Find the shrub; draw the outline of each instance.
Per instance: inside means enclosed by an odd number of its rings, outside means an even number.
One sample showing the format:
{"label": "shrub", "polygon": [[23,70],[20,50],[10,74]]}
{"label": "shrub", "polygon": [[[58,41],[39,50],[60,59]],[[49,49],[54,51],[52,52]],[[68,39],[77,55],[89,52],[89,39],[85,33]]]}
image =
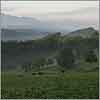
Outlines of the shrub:
{"label": "shrub", "polygon": [[86,62],[91,62],[89,63],[93,62],[97,62],[97,58],[93,50],[90,50],[87,54],[86,58]]}
{"label": "shrub", "polygon": [[63,73],[66,71],[62,70],[60,71]]}
{"label": "shrub", "polygon": [[38,72],[38,75],[43,75],[45,73],[41,72]]}
{"label": "shrub", "polygon": [[38,73],[33,72],[32,75],[36,75]]}

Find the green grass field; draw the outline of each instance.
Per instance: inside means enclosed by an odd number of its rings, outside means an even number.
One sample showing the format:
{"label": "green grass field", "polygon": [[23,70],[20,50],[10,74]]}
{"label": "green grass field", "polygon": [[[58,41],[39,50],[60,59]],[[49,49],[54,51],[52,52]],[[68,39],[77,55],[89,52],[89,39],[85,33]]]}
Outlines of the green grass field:
{"label": "green grass field", "polygon": [[2,72],[1,81],[2,84],[1,89],[1,97],[4,98],[11,98],[15,99],[17,98],[22,99],[20,98],[26,99],[24,98],[29,99],[35,98],[42,99],[40,98],[45,99],[45,98],[52,99],[82,99],[80,98],[85,99],[85,98],[94,99],[99,98],[99,78],[98,71],[92,72],[79,72],[71,71],[63,73],[59,72],[55,74],[49,74],[45,73],[42,75],[33,75],[30,73],[23,74],[22,76],[18,76],[18,74],[14,72]]}

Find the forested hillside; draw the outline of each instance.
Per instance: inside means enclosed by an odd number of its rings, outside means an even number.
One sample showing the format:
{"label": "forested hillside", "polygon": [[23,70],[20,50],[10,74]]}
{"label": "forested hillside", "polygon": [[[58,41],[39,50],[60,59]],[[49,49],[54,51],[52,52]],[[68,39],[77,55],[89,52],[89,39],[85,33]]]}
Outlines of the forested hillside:
{"label": "forested hillside", "polygon": [[[26,41],[5,41],[7,42],[1,41],[1,46],[2,67],[1,65],[2,70],[16,69],[19,66],[21,66],[25,64],[32,64],[32,62],[36,59],[44,58],[47,59],[50,57],[56,59],[57,55],[64,49],[66,50],[66,52],[71,49],[72,50],[73,53],[74,51],[75,60],[82,58],[88,54],[91,50],[94,54],[95,52],[96,57],[98,57],[99,47],[99,34],[96,30],[89,28],[85,29],[83,29],[81,30],[81,34],[83,34],[82,36],[78,35],[79,34],[80,30],[78,31],[72,32],[70,37],[70,34],[66,35],[63,36],[60,32],[45,36],[45,37],[39,39]],[[84,38],[83,35],[85,36]],[[76,35],[74,34],[78,34]],[[69,47],[70,49],[68,49]]]}

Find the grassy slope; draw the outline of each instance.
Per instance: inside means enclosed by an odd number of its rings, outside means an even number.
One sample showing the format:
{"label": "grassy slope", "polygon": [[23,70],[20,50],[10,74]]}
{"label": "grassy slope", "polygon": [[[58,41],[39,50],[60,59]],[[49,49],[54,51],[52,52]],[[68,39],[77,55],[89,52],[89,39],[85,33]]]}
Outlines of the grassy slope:
{"label": "grassy slope", "polygon": [[29,74],[24,74],[24,76],[22,77],[17,77],[19,76],[15,73],[2,73],[2,98],[57,98],[74,98],[78,99],[76,98],[98,98],[99,94],[99,85],[98,72],[82,72],[68,71],[70,72],[65,72],[64,74],[59,72],[55,74],[51,74],[37,75],[32,75],[28,73]]}

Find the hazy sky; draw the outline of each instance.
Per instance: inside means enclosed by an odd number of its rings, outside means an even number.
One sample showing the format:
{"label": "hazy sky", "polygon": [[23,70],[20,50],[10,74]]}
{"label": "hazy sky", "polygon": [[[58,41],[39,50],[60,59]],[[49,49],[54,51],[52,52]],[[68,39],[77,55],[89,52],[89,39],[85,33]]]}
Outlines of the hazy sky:
{"label": "hazy sky", "polygon": [[46,21],[46,22],[58,24],[59,22],[62,25],[66,25],[64,24],[71,25],[77,25],[75,26],[79,25],[83,27],[83,26],[87,27],[88,26],[92,26],[98,29],[99,25],[99,1],[2,1],[1,3],[2,13],[3,13],[16,16],[34,17],[35,17],[40,20],[42,21]]}

